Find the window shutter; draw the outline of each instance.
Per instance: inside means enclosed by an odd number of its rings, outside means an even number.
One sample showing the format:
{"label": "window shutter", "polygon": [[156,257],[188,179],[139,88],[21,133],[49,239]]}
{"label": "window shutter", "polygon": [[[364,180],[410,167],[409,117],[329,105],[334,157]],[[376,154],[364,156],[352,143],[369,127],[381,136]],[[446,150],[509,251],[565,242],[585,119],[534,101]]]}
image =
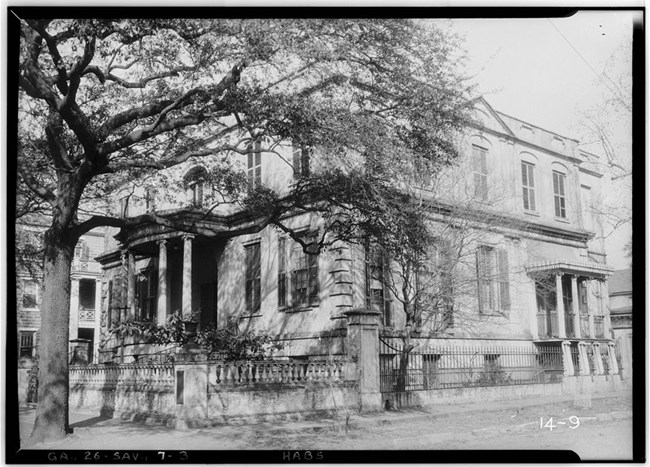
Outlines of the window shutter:
{"label": "window shutter", "polygon": [[318,255],[309,254],[307,262],[308,264],[308,275],[309,273],[308,282],[308,295],[309,304],[319,302],[319,281],[318,274],[319,276],[318,265]]}
{"label": "window shutter", "polygon": [[298,176],[301,172],[301,152],[300,148],[294,148],[293,151],[293,167],[294,175]]}
{"label": "window shutter", "polygon": [[483,274],[482,253],[482,249],[480,246],[476,251],[476,261],[477,283],[477,287],[478,307],[479,313],[483,313],[485,304],[484,305],[483,288]]}
{"label": "window shutter", "polygon": [[509,276],[508,261],[508,257],[507,250],[503,249],[497,250],[499,275],[499,286],[501,310],[504,311],[510,310]]}

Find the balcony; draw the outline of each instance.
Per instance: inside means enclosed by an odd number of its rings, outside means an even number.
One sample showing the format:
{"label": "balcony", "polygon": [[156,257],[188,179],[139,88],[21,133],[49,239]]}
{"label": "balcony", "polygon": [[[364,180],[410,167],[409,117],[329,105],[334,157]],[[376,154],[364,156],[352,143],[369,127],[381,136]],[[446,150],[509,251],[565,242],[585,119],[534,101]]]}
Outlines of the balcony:
{"label": "balcony", "polygon": [[93,308],[86,308],[80,307],[79,310],[79,321],[95,321],[95,309]]}

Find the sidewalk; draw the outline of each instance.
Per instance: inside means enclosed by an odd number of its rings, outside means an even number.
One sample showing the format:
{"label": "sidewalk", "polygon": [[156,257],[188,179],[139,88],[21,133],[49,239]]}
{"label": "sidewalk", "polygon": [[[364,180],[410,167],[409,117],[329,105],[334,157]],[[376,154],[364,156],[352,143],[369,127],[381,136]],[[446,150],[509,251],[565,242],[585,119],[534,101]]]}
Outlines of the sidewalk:
{"label": "sidewalk", "polygon": [[[76,413],[70,413],[70,423],[75,432],[62,441],[33,446],[33,449],[153,449],[181,450],[255,449],[272,447],[294,442],[298,446],[315,441],[322,442],[331,439],[333,449],[367,449],[362,442],[353,442],[353,437],[363,441],[371,440],[379,431],[393,433],[392,444],[383,448],[400,449],[400,439],[423,437],[430,442],[465,436],[496,436],[503,432],[512,433],[539,428],[540,417],[566,419],[571,416],[579,416],[582,423],[594,423],[599,421],[631,419],[631,393],[627,391],[591,395],[591,406],[575,406],[573,395],[568,395],[505,401],[496,401],[445,405],[363,414],[340,414],[339,419],[333,418],[285,422],[271,422],[242,425],[228,425],[180,430],[161,426],[146,425],[119,419],[111,419]],[[20,409],[20,431],[23,438],[28,436],[34,424],[35,409]]]}

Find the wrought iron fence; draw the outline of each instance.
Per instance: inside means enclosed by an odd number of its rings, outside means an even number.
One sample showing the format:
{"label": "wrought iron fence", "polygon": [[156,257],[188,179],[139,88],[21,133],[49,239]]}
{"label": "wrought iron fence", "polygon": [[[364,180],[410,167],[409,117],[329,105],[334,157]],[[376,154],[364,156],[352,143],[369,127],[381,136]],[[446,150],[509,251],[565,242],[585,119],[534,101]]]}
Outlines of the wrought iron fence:
{"label": "wrought iron fence", "polygon": [[381,338],[380,343],[380,392],[395,392],[466,387],[495,386],[540,383],[558,381],[562,375],[562,355],[560,346],[539,346],[535,348],[496,346],[459,347],[445,346],[416,347],[406,355],[401,340],[394,338]]}

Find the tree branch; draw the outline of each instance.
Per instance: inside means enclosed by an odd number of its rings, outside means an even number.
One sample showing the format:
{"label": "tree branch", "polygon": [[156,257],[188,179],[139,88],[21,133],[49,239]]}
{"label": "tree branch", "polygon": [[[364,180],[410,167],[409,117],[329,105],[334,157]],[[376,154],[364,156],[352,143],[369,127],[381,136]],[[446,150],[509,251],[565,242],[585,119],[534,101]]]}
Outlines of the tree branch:
{"label": "tree branch", "polygon": [[49,203],[52,207],[56,207],[56,198],[53,192],[45,187],[29,172],[20,164],[18,164],[18,170],[21,177],[30,190],[40,197],[40,198]]}

